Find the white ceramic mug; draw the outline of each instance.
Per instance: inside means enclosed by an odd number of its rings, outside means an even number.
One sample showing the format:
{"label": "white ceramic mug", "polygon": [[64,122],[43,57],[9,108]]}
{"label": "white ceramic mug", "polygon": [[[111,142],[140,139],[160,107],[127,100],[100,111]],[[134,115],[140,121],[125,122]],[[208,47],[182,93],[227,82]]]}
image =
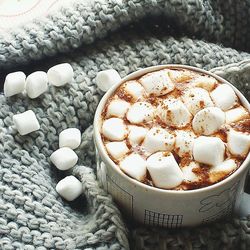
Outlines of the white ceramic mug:
{"label": "white ceramic mug", "polygon": [[225,179],[213,185],[195,190],[179,191],[159,189],[142,183],[130,177],[121,171],[119,167],[110,159],[106,151],[100,135],[101,120],[101,114],[104,106],[109,98],[121,83],[137,78],[147,73],[165,68],[183,68],[210,75],[223,83],[229,84],[235,91],[245,108],[250,111],[250,105],[244,96],[233,86],[228,82],[220,77],[204,70],[189,66],[181,65],[159,65],[142,69],[130,74],[123,79],[109,90],[102,98],[96,111],[94,122],[94,139],[96,147],[97,165],[97,174],[100,182],[105,190],[110,193],[122,211],[135,220],[144,224],[162,226],[169,228],[176,228],[186,226],[193,226],[214,221],[220,218],[231,214],[239,205],[242,192],[243,194],[245,181],[248,171],[248,167],[250,160],[250,153],[240,167],[231,175]]}

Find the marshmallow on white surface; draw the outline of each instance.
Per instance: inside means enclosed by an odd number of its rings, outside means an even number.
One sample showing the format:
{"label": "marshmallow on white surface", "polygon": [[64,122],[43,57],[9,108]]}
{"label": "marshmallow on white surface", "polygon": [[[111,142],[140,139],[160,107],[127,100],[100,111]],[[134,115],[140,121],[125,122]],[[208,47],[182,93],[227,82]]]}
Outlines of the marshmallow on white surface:
{"label": "marshmallow on white surface", "polygon": [[174,157],[171,153],[167,154],[163,152],[157,152],[149,157],[147,160],[147,168],[149,172],[153,182],[156,187],[163,188],[174,188],[181,184],[184,178],[183,174],[179,166]]}
{"label": "marshmallow on white surface", "polygon": [[211,168],[209,172],[209,178],[211,182],[216,182],[222,179],[227,175],[233,171],[237,168],[237,165],[233,159],[230,159],[226,160],[222,163],[216,166],[212,167]]}
{"label": "marshmallow on white surface", "polygon": [[133,81],[129,81],[125,83],[125,87],[124,88],[125,92],[129,94],[132,98],[133,101],[137,101],[144,93],[145,91],[144,89],[138,81],[132,80]]}
{"label": "marshmallow on white surface", "polygon": [[174,133],[176,133],[176,137],[175,144],[176,153],[181,157],[187,156],[191,157],[192,155],[193,145],[195,137],[194,133],[193,132],[178,130]]}
{"label": "marshmallow on white surface", "polygon": [[37,130],[40,129],[40,126],[35,114],[32,110],[29,110],[19,114],[13,115],[13,121],[20,135],[25,135]]}
{"label": "marshmallow on white surface", "polygon": [[127,128],[123,120],[119,118],[109,118],[111,119],[104,120],[102,127],[102,132],[104,136],[108,139],[116,141],[119,141],[124,140],[127,134]]}
{"label": "marshmallow on white surface", "polygon": [[130,145],[134,146],[139,144],[143,141],[148,130],[148,129],[143,127],[137,126],[132,126],[134,125],[130,126],[129,127],[129,133],[128,138]]}
{"label": "marshmallow on white surface", "polygon": [[71,82],[73,78],[73,70],[72,66],[68,63],[64,63],[53,66],[49,69],[47,73],[49,83],[55,86],[62,86],[66,84]]}
{"label": "marshmallow on white surface", "polygon": [[75,199],[79,196],[80,196],[83,190],[82,189],[82,183],[75,177],[71,175],[72,176],[68,176],[59,181],[57,185],[56,186],[56,190],[59,194],[61,196],[68,201],[71,201]]}
{"label": "marshmallow on white surface", "polygon": [[226,119],[226,123],[228,124],[239,121],[240,120],[248,116],[249,116],[249,114],[245,108],[241,106],[233,109],[231,109],[225,112]]}
{"label": "marshmallow on white surface", "polygon": [[111,88],[114,84],[116,84],[121,81],[121,78],[119,74],[116,70],[112,69],[108,69],[108,70],[101,71],[97,73],[96,80],[96,81],[98,88],[105,92]]}
{"label": "marshmallow on white surface", "polygon": [[32,99],[37,97],[44,93],[47,90],[48,86],[48,80],[47,75],[45,72],[41,71],[37,71],[32,73],[26,78],[26,86],[25,86],[27,94]]}
{"label": "marshmallow on white surface", "polygon": [[182,172],[183,172],[184,180],[187,181],[191,182],[195,182],[199,181],[199,176],[193,172],[193,169],[198,168],[200,168],[199,163],[195,162],[190,162],[189,164],[181,168]]}
{"label": "marshmallow on white surface", "polygon": [[164,129],[160,128],[152,127],[147,133],[143,142],[142,146],[144,147],[145,151],[149,153],[153,153],[157,151],[170,151],[173,149],[175,140],[175,137]]}
{"label": "marshmallow on white surface", "polygon": [[6,97],[9,97],[20,93],[24,90],[25,86],[25,80],[26,76],[23,72],[19,71],[17,72],[9,73],[6,77],[5,79],[4,86],[3,90]]}
{"label": "marshmallow on white surface", "polygon": [[51,162],[60,170],[67,170],[71,168],[77,163],[78,159],[78,157],[75,152],[71,149],[67,147],[63,147],[53,152],[50,157]]}
{"label": "marshmallow on white surface", "polygon": [[144,102],[137,102],[130,107],[127,113],[127,119],[132,123],[136,124],[152,120],[154,115],[154,109],[150,103]]}
{"label": "marshmallow on white surface", "polygon": [[72,149],[75,149],[80,145],[81,141],[81,133],[79,129],[75,128],[70,128],[63,130],[59,135],[59,146],[60,148],[64,147],[68,147]]}
{"label": "marshmallow on white surface", "polygon": [[214,106],[214,105],[210,97],[208,92],[204,89],[196,87],[192,88],[190,88],[184,91],[184,94],[182,95],[182,99],[184,103],[188,109],[190,113],[194,115],[203,108],[210,107]]}
{"label": "marshmallow on white surface", "polygon": [[234,155],[238,156],[242,156],[242,157],[246,156],[249,151],[250,145],[250,135],[240,132],[236,131],[231,129],[228,133],[227,138],[227,145],[230,152],[231,153]]}
{"label": "marshmallow on white surface", "polygon": [[178,128],[186,126],[191,120],[192,116],[186,107],[183,103],[183,102],[177,99],[170,98],[170,99],[163,100],[161,104],[157,107],[156,113],[161,120],[166,124],[170,126],[178,127]]}
{"label": "marshmallow on white surface", "polygon": [[124,158],[120,163],[120,167],[125,173],[139,181],[143,181],[146,175],[146,160],[145,160],[139,155],[135,153],[132,153]]}
{"label": "marshmallow on white surface", "polygon": [[212,91],[218,83],[216,79],[212,77],[206,76],[199,76],[193,80],[192,83],[193,86],[202,88],[208,91]]}
{"label": "marshmallow on white surface", "polygon": [[220,128],[225,122],[225,114],[220,108],[214,107],[209,107],[201,110],[195,115],[192,122],[192,126],[196,134],[210,135],[218,131]]}
{"label": "marshmallow on white surface", "polygon": [[124,155],[125,157],[125,154],[129,152],[129,150],[127,146],[125,141],[121,141],[123,142],[110,142],[105,145],[108,153],[110,154],[112,158],[115,158],[113,159],[117,160],[123,157]]}
{"label": "marshmallow on white surface", "polygon": [[212,99],[216,106],[220,108],[224,111],[225,111],[233,107],[237,101],[237,97],[233,89],[227,84],[220,84],[219,86],[210,93]]}
{"label": "marshmallow on white surface", "polygon": [[220,138],[215,137],[211,137],[201,136],[194,140],[193,149],[193,155],[195,160],[201,163],[207,164],[213,166],[214,166],[218,165],[224,161],[225,146],[223,142]]}
{"label": "marshmallow on white surface", "polygon": [[172,91],[175,87],[175,86],[172,81],[168,75],[168,71],[166,70],[162,70],[160,71],[149,73],[140,78],[139,81],[142,84],[145,89],[147,93],[157,95],[155,96],[160,96],[168,93]]}
{"label": "marshmallow on white surface", "polygon": [[130,106],[131,105],[127,102],[123,100],[119,99],[113,99],[109,104],[107,110],[107,116],[110,117],[112,116],[122,118],[124,117],[127,111]]}

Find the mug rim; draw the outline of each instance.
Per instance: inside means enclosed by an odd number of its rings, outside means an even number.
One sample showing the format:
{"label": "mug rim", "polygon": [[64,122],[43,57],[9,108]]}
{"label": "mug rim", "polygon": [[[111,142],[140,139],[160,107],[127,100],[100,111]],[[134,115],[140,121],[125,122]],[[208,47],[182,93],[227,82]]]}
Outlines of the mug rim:
{"label": "mug rim", "polygon": [[159,65],[143,68],[129,74],[122,78],[119,82],[115,84],[104,94],[99,103],[96,110],[94,118],[94,135],[95,147],[97,147],[98,151],[97,153],[104,157],[106,161],[118,175],[125,179],[129,182],[134,185],[139,186],[144,189],[148,189],[155,192],[159,192],[169,194],[182,194],[191,195],[196,193],[200,193],[213,190],[219,188],[230,181],[235,178],[247,169],[248,165],[250,161],[250,151],[247,156],[241,165],[230,175],[224,179],[214,184],[196,189],[188,190],[180,190],[164,189],[156,187],[151,186],[143,183],[129,176],[120,170],[119,166],[114,163],[107,153],[103,142],[101,136],[99,129],[99,123],[101,119],[102,110],[107,100],[120,85],[126,81],[130,80],[134,80],[135,78],[151,72],[163,69],[169,69],[174,68],[187,69],[201,73],[209,75],[213,77],[222,83],[225,83],[232,87],[240,100],[243,106],[250,112],[250,105],[248,101],[244,95],[234,86],[229,82],[223,78],[217,75],[206,70],[191,66],[187,65],[177,64],[162,64],[164,65]]}

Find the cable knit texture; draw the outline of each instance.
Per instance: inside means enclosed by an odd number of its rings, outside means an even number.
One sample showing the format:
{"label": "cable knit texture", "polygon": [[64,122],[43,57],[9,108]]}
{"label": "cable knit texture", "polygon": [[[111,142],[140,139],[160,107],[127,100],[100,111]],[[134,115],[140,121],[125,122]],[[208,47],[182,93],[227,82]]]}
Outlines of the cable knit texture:
{"label": "cable knit texture", "polygon": [[[60,11],[49,17],[39,19],[20,28],[0,38],[0,71],[4,78],[5,73],[24,68],[31,70],[37,62],[46,71],[50,65],[60,62],[68,62],[73,65],[75,75],[72,83],[60,88],[50,86],[48,91],[34,101],[23,94],[8,98],[0,96],[0,249],[6,250],[19,249],[100,249],[144,249],[250,249],[250,218],[231,218],[226,221],[195,228],[174,230],[152,228],[132,224],[123,218],[109,195],[99,187],[96,178],[95,152],[92,137],[92,125],[94,113],[103,93],[95,87],[95,78],[98,71],[110,68],[114,68],[123,76],[140,68],[160,64],[175,63],[192,65],[212,71],[227,79],[241,90],[249,100],[250,94],[249,84],[250,80],[250,36],[249,1],[191,0],[102,0],[94,1],[87,7],[80,1],[71,7]],[[82,144],[75,150],[79,157],[78,165],[69,171],[62,173],[52,166],[49,157],[58,147],[58,134],[67,127],[78,127],[82,132]],[[66,174],[74,174],[82,183],[84,192],[76,204],[63,201],[55,190],[56,183]],[[41,126],[40,130],[24,136],[19,135],[13,125],[12,116],[29,109],[34,111]]]}

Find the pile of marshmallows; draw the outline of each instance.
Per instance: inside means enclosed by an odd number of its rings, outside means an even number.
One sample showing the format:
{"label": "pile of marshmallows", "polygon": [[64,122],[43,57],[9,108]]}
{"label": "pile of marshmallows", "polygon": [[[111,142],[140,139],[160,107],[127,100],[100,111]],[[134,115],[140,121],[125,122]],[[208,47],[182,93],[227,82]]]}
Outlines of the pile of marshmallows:
{"label": "pile of marshmallows", "polygon": [[[124,172],[142,182],[148,169],[155,186],[162,188],[174,188],[181,184],[183,180],[194,181],[196,177],[192,171],[195,166],[200,163],[211,165],[210,171],[228,173],[237,168],[234,159],[224,159],[226,150],[229,150],[230,154],[236,157],[245,157],[249,150],[250,144],[250,138],[249,134],[236,131],[229,127],[227,134],[227,145],[219,137],[213,136],[222,126],[226,126],[249,115],[248,111],[240,105],[234,107],[239,100],[233,89],[228,84],[218,84],[215,78],[201,75],[194,79],[190,87],[184,90],[182,96],[177,99],[171,96],[171,91],[176,88],[173,79],[177,81],[183,77],[183,72],[171,71],[169,76],[165,69],[142,76],[138,81],[133,80],[123,83],[122,89],[133,99],[130,103],[114,95],[107,106],[107,113],[102,125],[101,131],[106,140],[105,145],[107,151]],[[149,129],[142,124],[151,121],[157,116],[166,124],[177,129],[171,133],[159,126]],[[188,156],[198,164],[191,163],[183,172],[170,151],[175,150],[180,157]],[[143,100],[144,94],[158,96],[170,93],[169,97],[165,99],[156,107]],[[146,159],[135,151],[131,153],[127,145],[126,139],[134,149],[139,145],[144,152]],[[189,124],[193,125],[190,130],[181,129]],[[103,74],[102,79],[112,78]],[[125,124],[124,119],[128,120],[130,125]]]}
{"label": "pile of marshmallows", "polygon": [[[28,97],[33,99],[36,98],[45,92],[48,88],[48,83],[55,86],[59,87],[71,82],[73,78],[73,69],[69,63],[63,63],[54,66],[49,69],[47,73],[42,71],[38,71],[30,74],[27,78],[23,72],[15,72],[7,75],[4,84],[4,93],[7,98],[26,91]],[[79,129],[75,128],[69,128],[62,131],[59,135],[59,149],[54,152],[50,157],[53,164],[60,170],[66,170],[71,168],[78,162],[78,157],[74,151],[81,143],[81,133]],[[13,122],[20,135],[26,135],[41,128],[35,114],[31,109],[22,113],[13,116]],[[56,184],[56,191],[64,198],[69,201],[71,201],[78,197],[82,192],[82,184],[77,178],[71,175],[64,178]]]}

